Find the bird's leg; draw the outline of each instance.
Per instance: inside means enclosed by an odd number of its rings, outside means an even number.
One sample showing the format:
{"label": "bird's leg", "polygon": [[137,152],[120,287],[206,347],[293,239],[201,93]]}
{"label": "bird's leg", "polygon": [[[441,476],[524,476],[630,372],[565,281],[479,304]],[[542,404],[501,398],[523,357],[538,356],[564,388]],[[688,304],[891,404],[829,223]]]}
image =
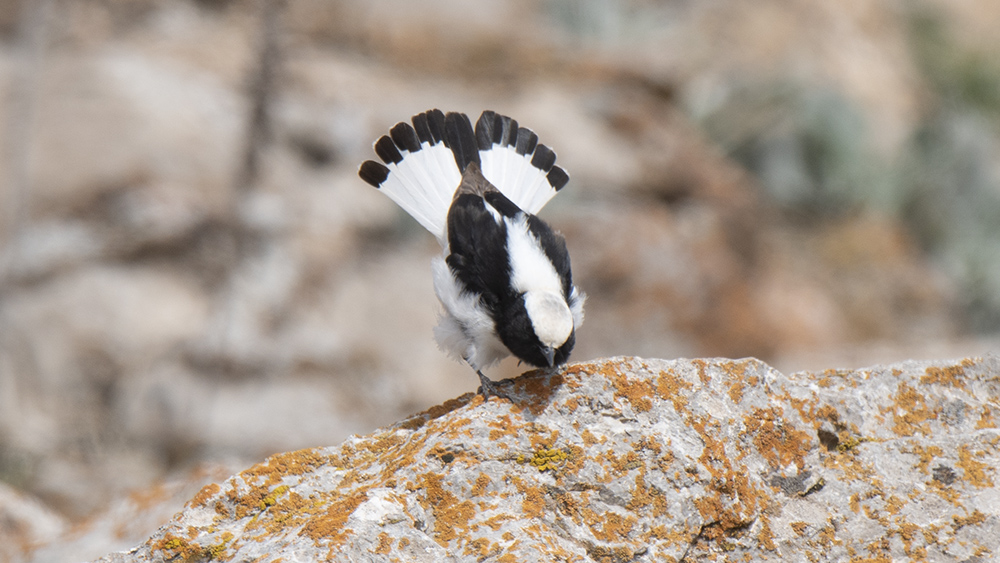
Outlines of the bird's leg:
{"label": "bird's leg", "polygon": [[484,401],[488,401],[491,396],[495,396],[507,399],[509,401],[514,402],[509,395],[499,389],[498,385],[483,374],[481,370],[475,370],[481,382],[481,386],[478,391],[483,395]]}

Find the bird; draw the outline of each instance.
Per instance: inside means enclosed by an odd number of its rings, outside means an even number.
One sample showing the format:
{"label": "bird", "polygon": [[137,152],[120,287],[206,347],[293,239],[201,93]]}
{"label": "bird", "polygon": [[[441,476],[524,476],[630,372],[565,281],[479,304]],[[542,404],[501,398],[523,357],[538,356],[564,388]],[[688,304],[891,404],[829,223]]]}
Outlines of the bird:
{"label": "bird", "polygon": [[586,295],[573,284],[570,259],[564,237],[535,215],[568,183],[569,174],[556,164],[556,152],[538,141],[538,136],[513,119],[490,110],[482,112],[474,128],[467,114],[434,109],[412,116],[410,123],[400,121],[374,143],[374,151],[381,161],[367,160],[358,169],[360,178],[386,195],[437,238],[443,253],[432,259],[431,267],[435,292],[443,308],[434,335],[440,349],[456,360],[466,362],[480,378],[479,392],[487,402],[493,396],[511,399],[481,371],[511,355],[537,368],[553,368],[567,362],[584,318],[583,307]]}

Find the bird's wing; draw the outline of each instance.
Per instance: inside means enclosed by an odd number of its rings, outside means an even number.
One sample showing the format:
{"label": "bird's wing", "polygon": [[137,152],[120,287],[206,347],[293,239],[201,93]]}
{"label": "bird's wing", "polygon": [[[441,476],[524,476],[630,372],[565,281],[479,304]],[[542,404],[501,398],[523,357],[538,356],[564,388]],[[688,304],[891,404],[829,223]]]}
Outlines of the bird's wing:
{"label": "bird's wing", "polygon": [[448,234],[449,252],[447,262],[457,278],[469,292],[480,295],[484,305],[491,309],[497,307],[502,295],[510,291],[510,278],[506,228],[505,221],[498,221],[484,203],[483,198],[472,194],[462,194],[455,198],[448,216]]}

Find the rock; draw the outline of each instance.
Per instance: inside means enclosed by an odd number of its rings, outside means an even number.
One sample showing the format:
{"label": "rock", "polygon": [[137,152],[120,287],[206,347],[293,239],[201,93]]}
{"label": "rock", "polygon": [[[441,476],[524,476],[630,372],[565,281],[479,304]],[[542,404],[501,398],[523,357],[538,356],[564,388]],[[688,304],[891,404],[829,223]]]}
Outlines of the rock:
{"label": "rock", "polygon": [[1000,553],[1000,491],[996,469],[1000,463],[1000,358],[967,359],[959,363],[910,362],[853,371],[782,374],[757,360],[650,360],[622,357],[570,365],[555,372],[533,371],[505,384],[513,402],[464,395],[366,436],[354,436],[340,446],[279,454],[218,484],[206,485],[170,522],[139,547],[98,560],[105,563],[220,560],[447,561],[676,561],[690,558],[735,561],[767,559],[825,561],[869,556],[877,559],[982,560]]}

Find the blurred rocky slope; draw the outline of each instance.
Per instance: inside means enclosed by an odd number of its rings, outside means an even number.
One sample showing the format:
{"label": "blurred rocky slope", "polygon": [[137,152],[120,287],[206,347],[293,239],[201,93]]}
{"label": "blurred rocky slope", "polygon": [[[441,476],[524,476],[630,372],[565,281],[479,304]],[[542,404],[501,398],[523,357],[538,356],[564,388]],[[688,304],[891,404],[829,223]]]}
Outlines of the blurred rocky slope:
{"label": "blurred rocky slope", "polygon": [[[371,142],[397,121],[434,106],[477,114],[487,107],[515,117],[557,150],[572,183],[542,214],[567,237],[578,282],[591,297],[574,359],[620,354],[758,356],[788,370],[824,356],[825,367],[849,361],[846,350],[876,350],[864,362],[904,357],[966,355],[988,346],[1000,319],[1000,129],[998,8],[986,0],[832,4],[809,0],[715,3],[537,0],[461,2],[180,0],[4,0],[0,2],[0,197],[0,479],[76,522],[123,493],[209,460],[253,460],[272,452],[333,443],[474,387],[475,377],[437,351],[430,336],[436,313],[428,266],[437,246],[413,221],[356,178],[357,163],[371,156]],[[508,361],[493,376],[518,373]]]}

